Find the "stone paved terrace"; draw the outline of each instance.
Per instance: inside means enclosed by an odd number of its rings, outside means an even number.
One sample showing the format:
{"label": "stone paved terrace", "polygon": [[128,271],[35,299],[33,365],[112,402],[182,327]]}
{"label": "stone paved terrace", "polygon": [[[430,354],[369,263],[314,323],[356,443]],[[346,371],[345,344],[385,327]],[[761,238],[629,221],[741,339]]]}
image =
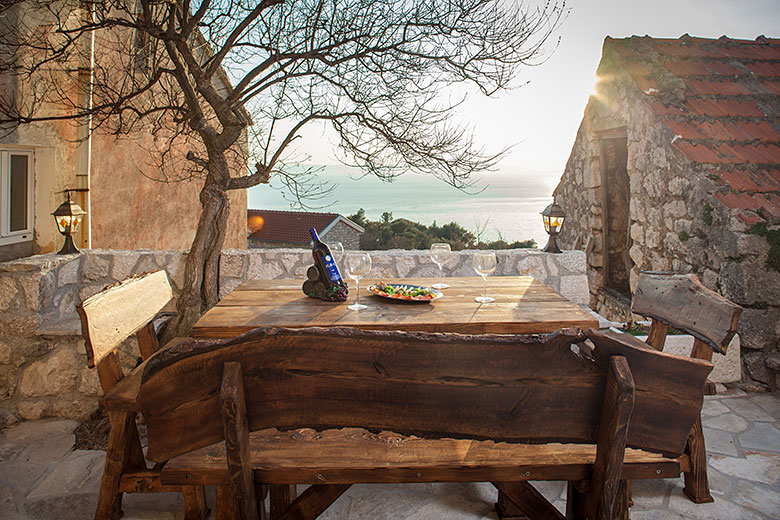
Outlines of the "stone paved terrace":
{"label": "stone paved terrace", "polygon": [[[766,393],[745,393],[735,387],[705,399],[703,414],[704,431],[709,454],[710,482],[715,504],[692,504],[682,493],[682,479],[636,481],[634,487],[634,504],[630,517],[635,520],[723,519],[734,520],[748,519],[767,520],[780,518],[780,397]],[[0,518],[7,520],[53,520],[84,519],[93,518],[105,453],[100,451],[73,450],[75,421],[53,420],[26,422],[0,432]],[[496,518],[493,506],[497,492],[489,483],[456,484],[355,485],[319,518],[327,520],[343,519],[352,520],[471,520]],[[124,495],[125,520],[171,520],[183,518],[183,506],[177,494]],[[555,501],[556,507],[564,508],[565,486],[563,482],[538,483],[540,490]],[[209,504],[214,505],[213,489],[209,489]]]}

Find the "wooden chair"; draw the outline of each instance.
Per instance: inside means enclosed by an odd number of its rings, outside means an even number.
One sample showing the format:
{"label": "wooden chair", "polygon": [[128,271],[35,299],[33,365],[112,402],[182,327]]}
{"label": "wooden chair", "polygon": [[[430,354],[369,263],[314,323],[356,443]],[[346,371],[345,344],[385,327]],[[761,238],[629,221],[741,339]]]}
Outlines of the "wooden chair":
{"label": "wooden chair", "polygon": [[[689,334],[695,338],[690,357],[710,361],[714,352],[724,354],[736,331],[742,308],[703,286],[694,274],[678,275],[663,273],[641,272],[632,302],[632,313],[651,318],[651,329],[646,342],[662,352],[669,326]],[[696,422],[688,439],[687,450],[691,460],[691,471],[684,473],[685,484],[684,492],[695,503],[714,502],[709,490],[706,463],[706,451],[700,418]],[[715,385],[707,380],[705,394],[715,394]]]}
{"label": "wooden chair", "polygon": [[[136,334],[142,359],[148,359],[158,350],[159,346],[153,320],[158,313],[172,298],[171,288],[165,271],[156,271],[129,279],[109,287],[82,302],[78,307],[89,368],[97,368],[102,389],[105,395],[123,381],[124,375],[115,349],[132,334]],[[123,492],[182,492],[185,506],[185,519],[190,520],[204,520],[208,514],[203,486],[163,485],[160,480],[161,464],[148,468],[142,449],[135,420],[136,412],[117,412],[108,410],[108,415],[111,427],[97,510],[94,518],[102,520],[119,518],[122,514],[121,505]],[[165,347],[177,342],[175,339]]]}
{"label": "wooden chair", "polygon": [[224,342],[189,340],[157,353],[106,395],[102,401],[108,410],[144,412],[149,432],[149,460],[168,460],[161,477],[164,484],[194,483],[217,486],[217,518],[260,519],[265,511],[255,493],[265,485],[313,484],[300,497],[280,508],[279,519],[314,519],[353,483],[492,481],[508,501],[533,518],[564,518],[531,484],[528,480],[569,480],[568,519],[618,519],[626,514],[625,479],[678,477],[685,460],[672,457],[683,452],[688,432],[701,411],[703,385],[712,364],[657,352],[636,339],[571,329],[544,336],[434,334],[337,328],[283,329],[269,328],[256,330]]}

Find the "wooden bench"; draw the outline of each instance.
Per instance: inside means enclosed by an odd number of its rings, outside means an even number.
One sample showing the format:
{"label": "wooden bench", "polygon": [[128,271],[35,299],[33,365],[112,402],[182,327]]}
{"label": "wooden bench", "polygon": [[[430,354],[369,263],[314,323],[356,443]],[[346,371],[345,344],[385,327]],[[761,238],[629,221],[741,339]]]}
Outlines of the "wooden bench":
{"label": "wooden bench", "polygon": [[[689,334],[695,337],[690,357],[711,361],[714,352],[725,354],[729,344],[736,333],[742,308],[703,286],[694,274],[678,275],[665,273],[641,272],[632,302],[632,313],[651,318],[651,329],[646,342],[659,351],[663,350],[669,326]],[[695,503],[713,502],[708,483],[706,450],[700,418],[694,425],[686,449],[691,461],[691,470],[684,473],[685,484],[684,493]],[[709,395],[715,394],[715,386],[711,381],[707,381],[704,392]]]}
{"label": "wooden bench", "polygon": [[[125,380],[116,350],[129,336],[136,334],[141,357],[145,361],[160,349],[153,320],[173,296],[165,271],[154,271],[110,286],[78,305],[77,310],[80,316],[89,368],[96,367],[103,392],[108,393]],[[160,479],[162,463],[149,468],[144,457],[135,420],[136,412],[107,410],[111,428],[104,471],[96,514],[97,519],[115,519],[122,516],[121,504],[123,492],[182,492],[185,506],[185,519],[190,520],[204,520],[208,515],[203,487],[192,485],[163,485]],[[177,343],[178,339],[165,347]]]}
{"label": "wooden bench", "polygon": [[353,483],[491,481],[505,497],[531,518],[564,518],[531,484],[528,480],[569,480],[567,518],[618,518],[627,515],[625,479],[677,477],[688,461],[681,455],[689,430],[701,411],[704,384],[712,364],[661,353],[632,338],[570,329],[544,336],[443,334],[366,331],[344,328],[279,329],[266,327],[223,342],[189,340],[157,353],[102,400],[109,411],[145,413],[149,435],[148,459],[168,461],[161,474],[165,485],[204,484],[217,486],[217,518],[263,518],[265,511],[256,495],[267,485],[312,484],[290,504],[277,504],[275,519],[315,518]]}

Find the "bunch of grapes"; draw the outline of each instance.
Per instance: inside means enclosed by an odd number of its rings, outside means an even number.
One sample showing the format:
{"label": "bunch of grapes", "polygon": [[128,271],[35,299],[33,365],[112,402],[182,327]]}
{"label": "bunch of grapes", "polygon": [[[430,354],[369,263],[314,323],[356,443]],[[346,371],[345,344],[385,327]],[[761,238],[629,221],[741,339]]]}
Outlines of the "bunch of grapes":
{"label": "bunch of grapes", "polygon": [[346,284],[340,284],[342,285],[333,286],[328,288],[325,299],[329,301],[343,302],[347,301],[348,292],[348,288]]}

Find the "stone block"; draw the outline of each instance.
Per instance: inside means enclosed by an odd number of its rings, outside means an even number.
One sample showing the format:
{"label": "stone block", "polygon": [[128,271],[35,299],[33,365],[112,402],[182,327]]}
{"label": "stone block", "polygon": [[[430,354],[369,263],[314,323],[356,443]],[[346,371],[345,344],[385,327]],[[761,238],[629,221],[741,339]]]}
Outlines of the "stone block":
{"label": "stone block", "polygon": [[302,249],[302,253],[286,253],[280,256],[280,260],[284,268],[285,273],[292,274],[294,271],[295,266],[303,262],[307,262],[308,263],[311,258],[311,253]]}
{"label": "stone block", "polygon": [[66,391],[74,389],[79,373],[76,357],[72,351],[66,348],[58,348],[55,352],[44,359],[35,362],[25,369],[22,375],[20,389],[23,396],[34,397],[53,395],[58,395]]}
{"label": "stone block", "polygon": [[[417,257],[411,255],[410,256],[402,257],[397,258],[395,262],[396,266],[396,270],[400,278],[404,278],[409,276],[415,269],[418,265]],[[343,276],[346,276],[346,273],[343,273]]]}
{"label": "stone block", "polygon": [[110,277],[116,281],[121,281],[130,277],[133,272],[133,269],[138,259],[138,254],[131,251],[117,251],[113,258],[110,270]]}
{"label": "stone block", "polygon": [[6,399],[12,396],[16,388],[17,372],[15,367],[6,365],[7,366],[0,366],[0,400]]}
{"label": "stone block", "polygon": [[772,383],[772,377],[765,363],[765,356],[763,352],[750,352],[745,354],[743,360],[747,374],[754,380],[766,384]]}
{"label": "stone block", "polygon": [[52,299],[56,289],[56,277],[55,273],[51,272],[40,277],[39,292],[39,309],[44,309],[48,307],[52,304]]}
{"label": "stone block", "polygon": [[14,315],[10,313],[0,313],[0,330],[4,335],[25,336],[29,336],[35,333],[37,326],[37,318],[34,314],[22,315]]}
{"label": "stone block", "polygon": [[98,396],[79,396],[67,399],[65,398],[59,398],[52,401],[48,414],[53,417],[72,418],[80,420],[86,420],[92,413],[98,409]]}
{"label": "stone block", "polygon": [[9,277],[0,277],[0,311],[6,311],[10,309],[12,303],[18,292],[18,289],[14,279]]}
{"label": "stone block", "polygon": [[780,272],[768,269],[753,262],[729,262],[720,272],[721,285],[725,296],[729,299],[741,305],[754,305],[760,302],[771,303],[780,301]]}
{"label": "stone block", "polygon": [[744,308],[740,317],[738,329],[744,347],[750,349],[773,349],[778,342],[779,336],[776,328],[780,322],[780,308],[775,307],[771,307],[767,309],[760,309]]}
{"label": "stone block", "polygon": [[12,361],[12,348],[11,344],[5,341],[0,340],[0,364],[10,364]]}
{"label": "stone block", "polygon": [[20,417],[28,421],[34,421],[47,416],[48,404],[45,400],[24,400],[19,402],[17,409]]}
{"label": "stone block", "polygon": [[24,299],[27,310],[36,311],[39,307],[39,299],[40,277],[39,273],[34,273],[31,275],[21,276],[18,280],[18,284],[21,288],[24,295]]}
{"label": "stone block", "polygon": [[91,369],[86,366],[84,366],[81,371],[81,376],[78,388],[79,393],[90,396],[99,396],[103,394],[102,390],[97,372],[97,369]]}
{"label": "stone block", "polygon": [[62,265],[61,265],[57,272],[57,284],[60,286],[79,283],[79,275],[80,259],[75,259]]}
{"label": "stone block", "polygon": [[548,276],[541,254],[533,254],[519,260],[516,267],[517,274],[531,276],[544,283]]}
{"label": "stone block", "polygon": [[10,410],[4,408],[0,408],[0,431],[10,427],[18,424],[20,420],[17,414]]}
{"label": "stone block", "polygon": [[560,284],[558,292],[565,297],[577,304],[587,306],[590,298],[589,293],[589,289],[587,276],[583,274],[581,275],[572,275],[562,276],[560,279]]}
{"label": "stone block", "polygon": [[160,269],[160,267],[156,261],[155,255],[150,253],[144,253],[139,255],[139,259],[135,266],[133,270],[133,274],[140,274],[155,271]]}
{"label": "stone block", "polygon": [[272,279],[281,277],[284,273],[284,270],[280,262],[273,260],[268,260],[264,261],[261,255],[253,255],[250,259],[247,275],[248,279]]}
{"label": "stone block", "polygon": [[110,257],[93,253],[87,253],[83,256],[82,279],[90,281],[97,281],[108,277],[110,268]]}
{"label": "stone block", "polygon": [[220,277],[243,277],[245,268],[245,255],[237,253],[227,253],[223,252],[220,258]]}

